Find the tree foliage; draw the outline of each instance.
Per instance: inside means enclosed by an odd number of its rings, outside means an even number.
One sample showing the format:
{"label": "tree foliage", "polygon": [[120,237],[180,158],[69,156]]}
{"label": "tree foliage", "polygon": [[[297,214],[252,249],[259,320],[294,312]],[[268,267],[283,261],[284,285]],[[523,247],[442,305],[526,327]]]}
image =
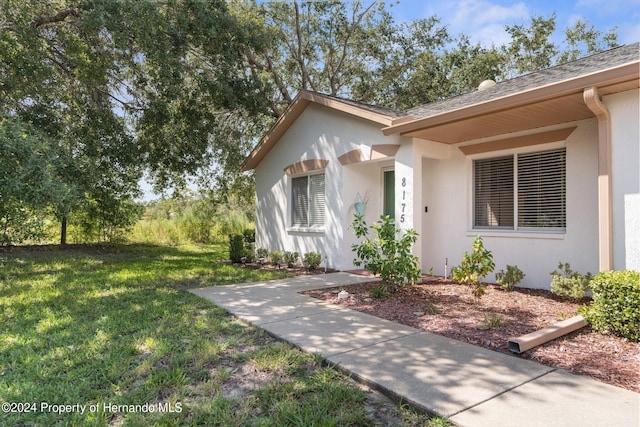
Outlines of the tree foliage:
{"label": "tree foliage", "polygon": [[[586,21],[579,21],[564,30],[564,36],[556,37],[557,19],[555,13],[547,17],[534,16],[528,24],[507,25],[504,30],[512,37],[509,42],[500,46],[484,46],[472,42],[465,33],[453,39],[437,15],[404,23],[395,22],[387,3],[374,0],[346,2],[332,0],[310,1],[294,1],[288,2],[233,2],[231,8],[234,13],[252,22],[266,26],[268,42],[262,52],[246,51],[246,66],[250,73],[261,80],[270,116],[278,118],[300,90],[311,90],[402,110],[462,93],[476,88],[481,81],[490,78],[498,81],[578,58],[617,45],[615,28],[603,34]],[[554,40],[564,38],[560,44]]]}
{"label": "tree foliage", "polygon": [[0,4],[0,27],[0,113],[44,133],[50,145],[67,155],[56,174],[60,181],[69,185],[67,195],[49,203],[63,224],[74,211],[81,211],[96,220],[115,225],[118,214],[126,215],[130,203],[138,192],[138,182],[144,169],[148,169],[159,187],[174,183],[182,184],[184,174],[192,174],[207,163],[211,152],[217,149],[230,153],[237,150],[234,143],[218,148],[211,136],[225,119],[224,111],[259,111],[261,99],[255,95],[260,86],[259,80],[245,74],[241,60],[246,44],[258,52],[263,39],[259,28],[250,28],[230,14],[224,1],[188,1],[117,0],[27,1],[6,0]]}
{"label": "tree foliage", "polygon": [[42,236],[45,211],[50,205],[59,203],[68,189],[59,179],[56,166],[61,160],[55,146],[51,145],[46,136],[36,129],[10,117],[0,118],[0,194],[0,245],[6,245],[37,238]]}
{"label": "tree foliage", "polygon": [[[611,47],[617,43],[614,29],[604,34],[583,20],[566,29],[563,43],[555,43],[556,17],[534,17],[529,25],[506,26],[512,40],[504,46],[480,46],[464,35],[453,38],[436,15],[400,24],[391,16],[389,3],[376,0],[347,2],[332,0],[273,2],[168,0],[3,0],[0,4],[0,114],[5,124],[29,129],[25,143],[46,145],[55,156],[46,160],[51,185],[42,185],[48,210],[64,225],[69,218],[84,217],[105,224],[116,224],[117,214],[128,215],[143,172],[147,171],[157,190],[186,187],[186,176],[197,176],[209,200],[252,206],[253,178],[239,173],[239,166],[247,152],[290,104],[298,91],[307,89],[401,110],[468,91],[487,78],[500,80]],[[13,186],[28,185],[24,174],[11,177]],[[33,202],[16,198],[17,205],[32,213]]]}

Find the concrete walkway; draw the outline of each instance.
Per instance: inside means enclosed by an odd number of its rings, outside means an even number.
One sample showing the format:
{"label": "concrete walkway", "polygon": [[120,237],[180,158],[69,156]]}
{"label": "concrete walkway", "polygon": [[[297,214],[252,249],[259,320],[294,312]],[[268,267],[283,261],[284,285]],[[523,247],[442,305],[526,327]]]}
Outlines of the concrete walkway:
{"label": "concrete walkway", "polygon": [[345,273],[334,273],[264,282],[196,289],[190,292],[209,300],[233,314],[310,353],[316,353],[372,386],[434,414],[445,417],[458,426],[516,426],[640,427],[640,394],[533,362],[443,337],[301,295],[300,291],[371,281],[371,278]]}

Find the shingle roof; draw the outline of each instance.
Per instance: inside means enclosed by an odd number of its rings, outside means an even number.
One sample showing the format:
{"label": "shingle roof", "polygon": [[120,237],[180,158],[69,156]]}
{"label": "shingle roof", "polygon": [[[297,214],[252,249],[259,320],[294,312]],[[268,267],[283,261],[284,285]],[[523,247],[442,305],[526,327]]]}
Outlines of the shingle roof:
{"label": "shingle roof", "polygon": [[365,103],[363,102],[341,97],[330,95],[324,94],[320,95],[337,100],[354,106],[360,108],[374,112],[398,118],[402,117],[407,116],[406,112],[399,111],[384,107]]}
{"label": "shingle roof", "polygon": [[636,61],[640,58],[640,42],[626,45],[543,70],[501,82],[483,91],[474,91],[440,101],[422,105],[411,109],[406,112],[417,119],[452,110],[472,105],[524,91],[573,78]]}

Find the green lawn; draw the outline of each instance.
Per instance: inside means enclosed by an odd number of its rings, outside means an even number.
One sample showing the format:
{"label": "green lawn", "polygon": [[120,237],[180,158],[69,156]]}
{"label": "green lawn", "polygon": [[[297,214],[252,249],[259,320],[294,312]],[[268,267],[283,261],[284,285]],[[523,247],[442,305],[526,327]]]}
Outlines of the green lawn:
{"label": "green lawn", "polygon": [[[225,258],[226,245],[162,247],[132,245],[59,250],[0,252],[0,425],[222,425],[374,425],[370,396],[333,369],[321,365],[320,361],[234,318],[218,307],[185,291],[190,288],[277,278],[284,275],[233,267],[216,261]],[[410,425],[426,425],[430,421],[407,410],[398,410],[397,418]]]}

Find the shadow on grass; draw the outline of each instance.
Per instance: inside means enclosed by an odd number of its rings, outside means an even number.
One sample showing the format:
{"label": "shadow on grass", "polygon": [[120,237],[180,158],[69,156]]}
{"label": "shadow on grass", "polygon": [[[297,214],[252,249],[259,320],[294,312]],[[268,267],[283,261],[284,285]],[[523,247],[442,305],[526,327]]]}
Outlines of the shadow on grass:
{"label": "shadow on grass", "polygon": [[[240,268],[218,262],[224,251],[222,245],[183,247],[125,245],[66,250],[51,248],[44,250],[16,250],[0,252],[1,271],[0,280],[0,402],[46,402],[54,404],[93,404],[109,401],[115,404],[142,404],[166,398],[179,391],[190,378],[206,376],[226,340],[236,341],[251,334],[252,328],[235,320],[223,310],[183,290],[189,288],[270,279],[275,275]],[[0,424],[15,425],[35,424],[48,425],[59,423],[83,424],[88,420],[82,415],[38,412],[29,414],[3,414]],[[98,414],[95,421],[99,426],[115,416],[107,414]]]}

